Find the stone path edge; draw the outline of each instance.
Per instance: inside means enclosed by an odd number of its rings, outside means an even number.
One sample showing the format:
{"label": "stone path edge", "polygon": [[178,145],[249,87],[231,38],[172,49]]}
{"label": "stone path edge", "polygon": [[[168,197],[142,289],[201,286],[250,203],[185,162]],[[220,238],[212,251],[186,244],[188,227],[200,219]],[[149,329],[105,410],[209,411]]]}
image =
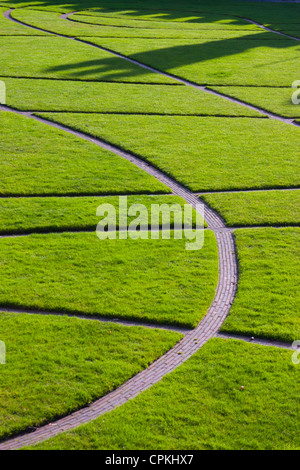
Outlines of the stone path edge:
{"label": "stone path edge", "polygon": [[[219,280],[215,297],[205,317],[195,329],[185,335],[183,339],[163,356],[114,391],[94,402],[90,407],[84,408],[66,417],[39,428],[32,433],[23,435],[6,441],[0,444],[0,450],[17,449],[43,441],[60,433],[77,427],[100,416],[133,398],[159,381],[167,374],[173,371],[195,353],[211,338],[217,334],[229,312],[235,296],[238,279],[238,268],[234,235],[229,231],[221,231],[226,228],[222,219],[205,204],[205,219],[209,227],[215,231],[219,254]],[[53,122],[52,125],[114,152],[135,164],[171,188],[174,194],[179,195],[197,210],[199,206],[199,200],[195,195],[175,181],[147,163],[135,156],[121,150],[99,139],[92,138],[83,133],[72,130]],[[221,96],[220,94],[178,78],[172,77],[189,86],[193,86],[207,92]],[[298,125],[288,120],[263,112],[271,118],[278,119],[289,124]],[[39,117],[26,115],[46,124],[51,122]],[[14,21],[10,15],[11,10],[3,16]],[[223,95],[225,99],[241,103]],[[154,72],[163,73],[150,67]],[[17,111],[17,114],[27,115]],[[147,66],[137,63],[142,66],[148,68]],[[251,105],[245,105],[254,109]],[[126,60],[132,61],[124,56]]]}
{"label": "stone path edge", "polygon": [[31,433],[22,435],[5,441],[0,444],[0,450],[18,449],[47,439],[64,431],[72,429],[96,418],[133,398],[159,381],[167,374],[173,371],[201,348],[210,338],[214,337],[222,325],[234,300],[238,277],[238,270],[234,238],[230,231],[222,231],[227,228],[221,218],[207,206],[200,202],[197,196],[171,178],[149,164],[135,156],[99,139],[66,127],[54,122],[2,105],[0,109],[22,115],[52,126],[87,140],[120,156],[130,161],[171,188],[173,193],[182,197],[186,202],[199,211],[199,207],[204,208],[204,217],[208,225],[215,233],[218,246],[219,258],[219,280],[214,300],[206,315],[197,327],[185,335],[183,339],[163,356],[114,391],[96,401],[90,406],[77,411],[66,417],[41,427]]}

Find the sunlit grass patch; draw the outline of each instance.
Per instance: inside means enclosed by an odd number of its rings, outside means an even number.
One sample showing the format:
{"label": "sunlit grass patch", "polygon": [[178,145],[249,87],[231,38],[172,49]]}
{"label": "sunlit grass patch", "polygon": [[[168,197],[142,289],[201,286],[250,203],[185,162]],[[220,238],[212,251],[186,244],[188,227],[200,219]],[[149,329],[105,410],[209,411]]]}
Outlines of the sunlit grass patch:
{"label": "sunlit grass patch", "polygon": [[299,368],[292,364],[292,352],[244,343],[239,341],[212,339],[192,357],[175,371],[167,376],[159,383],[126,404],[88,424],[36,445],[34,449],[142,450],[188,449],[193,450],[212,449],[216,450],[299,449],[299,402],[298,398]]}
{"label": "sunlit grass patch", "polygon": [[205,194],[200,197],[219,213],[223,218],[228,226],[256,226],[260,225],[264,226],[273,225],[300,225],[300,190],[271,190],[269,191],[260,191]]}
{"label": "sunlit grass patch", "polygon": [[1,365],[0,384],[0,439],[26,430],[30,426],[38,426],[70,413],[75,410],[84,406],[119,386],[163,354],[182,337],[178,333],[139,327],[130,327],[96,321],[36,315],[0,313],[0,339],[6,343],[6,365]]}
{"label": "sunlit grass patch", "polygon": [[1,282],[0,291],[0,305],[87,314],[118,318],[136,319],[141,321],[195,327],[206,313],[213,299],[218,279],[218,258],[216,241],[213,232],[205,231],[204,246],[201,250],[186,251],[186,239],[175,240],[171,232],[171,240],[153,239],[123,240],[119,239],[99,240],[95,233],[81,233],[34,235],[0,239],[1,252],[0,269]]}
{"label": "sunlit grass patch", "polygon": [[153,116],[125,116],[81,114],[52,114],[41,114],[54,120],[103,138],[142,157],[172,176],[180,182],[194,191],[291,187],[299,186],[299,154],[300,134],[299,129],[270,119],[201,117]]}
{"label": "sunlit grass patch", "polygon": [[[69,230],[96,230],[97,223],[103,218],[96,215],[97,208],[103,204],[110,204],[116,209],[116,228],[119,229],[119,207],[120,201],[118,196],[102,196],[100,197],[36,197],[0,198],[0,233],[16,233],[45,232]],[[166,204],[171,209],[173,205],[178,205],[174,212],[170,212],[170,226],[174,227],[174,214],[178,214],[182,212],[181,220],[183,221],[185,201],[181,198],[176,196],[144,196],[134,195],[127,198],[128,209],[134,204],[140,204],[144,205],[148,212],[148,221],[150,229],[151,215],[151,204],[157,204],[161,205]],[[191,225],[195,226],[196,219],[194,211],[193,220],[189,218]],[[128,226],[136,217],[134,216],[128,216]],[[160,214],[160,224],[164,223]]]}
{"label": "sunlit grass patch", "polygon": [[259,336],[291,342],[300,338],[299,293],[299,250],[300,228],[288,228],[278,229],[266,228],[264,229],[255,229],[239,230],[235,232],[240,270],[237,294],[230,313],[222,327],[222,331],[246,334],[252,336]]}
{"label": "sunlit grass patch", "polygon": [[1,173],[0,188],[0,194],[13,196],[30,195],[113,194],[171,192],[164,185],[134,165],[122,158],[93,144],[59,130],[25,117],[6,112],[0,112],[1,138],[1,156],[0,169]]}

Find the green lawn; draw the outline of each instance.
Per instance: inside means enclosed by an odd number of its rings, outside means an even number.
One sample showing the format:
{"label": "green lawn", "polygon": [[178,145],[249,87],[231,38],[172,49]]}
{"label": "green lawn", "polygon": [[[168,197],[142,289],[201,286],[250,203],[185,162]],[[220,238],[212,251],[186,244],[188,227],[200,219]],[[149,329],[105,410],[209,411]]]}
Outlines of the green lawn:
{"label": "green lawn", "polygon": [[16,196],[21,195],[54,195],[89,194],[94,195],[103,194],[152,193],[169,193],[169,189],[155,179],[124,159],[93,144],[71,135],[66,132],[55,129],[28,118],[7,112],[0,112],[1,144],[1,157],[0,169],[1,173],[0,188],[0,195]]}
{"label": "green lawn", "polygon": [[[25,28],[15,23],[8,21],[5,17],[4,19],[3,13],[8,10],[8,7],[0,6],[0,36],[7,36],[12,35],[10,36],[19,35],[27,35],[25,36],[36,35],[40,36],[43,35],[47,35],[47,33],[45,33],[37,31],[36,32],[27,28]],[[2,52],[1,50],[1,54],[2,56]]]}
{"label": "green lawn", "polygon": [[225,221],[227,226],[250,226],[289,225],[291,226],[300,224],[300,190],[271,191],[262,191],[227,193],[219,193],[203,195],[200,197],[219,213]]}
{"label": "green lawn", "polygon": [[[89,230],[96,230],[96,226],[102,217],[96,215],[97,208],[102,204],[112,204],[116,210],[117,220],[117,229],[119,226],[119,197],[100,197],[36,197],[0,198],[0,233],[4,234],[7,233],[28,233],[38,231]],[[184,212],[184,207],[185,202],[182,198],[175,196],[140,196],[137,195],[128,197],[128,208],[134,204],[143,204],[148,210],[149,216],[151,213],[151,204],[167,204],[170,208],[174,204],[179,205],[176,214],[180,213],[180,208]],[[173,227],[174,221],[174,213],[171,211],[171,227]],[[128,224],[137,217],[133,216],[128,216]],[[160,213],[160,224],[163,224],[162,217]],[[193,218],[193,225],[195,225],[195,212]]]}
{"label": "green lawn", "polygon": [[[188,39],[138,39],[132,40],[124,38],[92,38],[92,42],[126,55],[145,64],[176,75],[200,84],[215,85],[245,85],[289,86],[298,78],[299,72],[298,62],[300,45],[294,40],[281,37],[272,33],[262,31],[255,34],[256,40],[253,36],[253,32],[246,32],[243,37],[229,38],[200,39],[196,40]],[[141,78],[149,72],[140,71]],[[111,58],[111,68],[115,59]]]}
{"label": "green lawn", "polygon": [[183,86],[174,86],[139,84],[128,84],[97,82],[53,80],[45,79],[41,80],[23,79],[0,77],[6,84],[7,104],[20,110],[47,111],[57,111],[111,113],[146,113],[201,115],[212,115],[251,116],[262,117],[259,113],[227,101],[219,97],[208,94],[192,88]]}
{"label": "green lawn", "polygon": [[225,94],[252,104],[271,112],[275,113],[287,118],[300,117],[300,105],[296,105],[292,103],[292,95],[296,90],[292,88],[292,81],[288,87],[281,88],[271,87],[217,87],[212,87],[213,89]]}
{"label": "green lawn", "polygon": [[200,117],[154,116],[123,116],[109,115],[44,113],[43,116],[100,137],[135,153],[152,163],[194,191],[226,190],[235,189],[290,187],[299,186],[299,154],[300,134],[299,129],[279,122],[266,119]]}
{"label": "green lawn", "polygon": [[[240,25],[234,25],[222,22],[217,22],[212,25],[209,23],[204,23],[200,25],[195,25],[167,22],[155,22],[131,20],[127,18],[121,19],[104,15],[96,18],[92,16],[74,15],[70,18],[75,21],[67,21],[59,18],[59,13],[55,12],[50,12],[30,10],[17,10],[12,13],[13,17],[28,24],[40,27],[49,31],[55,32],[69,36],[106,37],[157,38],[189,38],[214,37],[222,35],[222,37],[234,37],[242,35],[246,32],[259,32],[259,28],[242,21]],[[216,26],[217,32],[214,31]]]}
{"label": "green lawn", "polygon": [[38,426],[82,407],[119,386],[163,354],[182,337],[177,333],[139,327],[130,327],[88,320],[35,315],[0,313],[0,339],[6,343],[6,365],[1,365],[0,386],[0,439],[24,431],[30,426]]}
{"label": "green lawn", "polygon": [[291,342],[298,339],[300,335],[299,296],[299,244],[300,228],[286,228],[280,229],[266,228],[262,229],[239,230],[235,232],[240,270],[238,290],[230,313],[222,328],[222,332],[241,333],[252,336],[259,336]]}
{"label": "green lawn", "polygon": [[39,37],[29,36],[25,37],[13,36],[0,38],[1,50],[1,76],[47,78],[81,80],[108,81],[118,81],[158,83],[172,83],[174,81],[151,71],[141,75],[141,68],[111,54],[67,38],[62,38],[48,35]]}
{"label": "green lawn", "polygon": [[[0,81],[5,81],[8,105],[24,111],[33,111],[49,119],[101,138],[138,155],[196,193],[221,215],[228,227],[266,226],[234,231],[239,262],[238,293],[221,331],[290,342],[300,338],[299,299],[299,229],[300,216],[299,165],[300,129],[268,118],[258,113],[133,64],[92,45],[102,46],[149,65],[286,117],[300,119],[300,106],[292,105],[292,83],[299,78],[299,42],[262,30],[242,17],[253,19],[271,28],[298,36],[300,5],[226,0],[151,0],[146,3],[139,0],[88,0],[65,4],[59,0],[0,0]],[[196,232],[204,236],[204,248],[196,251],[186,251],[186,240],[173,240],[178,231],[171,231],[171,240],[151,239],[149,231],[142,232],[143,240],[121,239],[98,240],[95,231],[101,216],[95,215],[98,205],[110,203],[118,210],[118,195],[128,195],[128,204],[178,204],[181,208],[185,200],[171,194],[169,188],[124,159],[89,142],[26,117],[0,111],[1,156],[0,171],[0,233],[13,235],[0,238],[0,340],[7,344],[7,364],[0,367],[0,440],[69,414],[113,390],[168,351],[182,336],[163,330],[127,326],[91,320],[93,316],[193,328],[204,317],[215,296],[218,279],[218,252],[215,234],[209,230]],[[178,369],[132,401],[90,423],[33,447],[40,449],[158,450],[203,449],[299,449],[299,368],[292,363],[292,352],[233,340],[212,339]],[[2,16],[7,8],[17,8],[11,15],[26,23],[67,36],[62,38],[13,23]],[[14,309],[60,312],[62,316],[1,313],[1,306]],[[61,13],[81,10],[69,21],[59,18]],[[86,315],[86,319],[68,318],[66,313]]]}
{"label": "green lawn", "polygon": [[258,27],[250,24],[244,20],[222,15],[212,13],[208,14],[199,15],[197,22],[182,22],[169,20],[165,20],[156,15],[148,15],[146,16],[133,18],[133,17],[125,14],[113,13],[96,12],[92,10],[88,11],[76,13],[69,18],[75,21],[80,21],[92,24],[111,25],[134,28],[163,29],[167,30],[172,29],[176,30],[177,32],[184,31],[193,30],[196,32],[203,30],[217,30],[221,33],[223,31],[250,30],[259,31]]}
{"label": "green lawn", "polygon": [[0,289],[0,305],[4,306],[33,308],[53,311],[76,312],[111,317],[134,319],[147,322],[164,323],[195,327],[205,314],[213,299],[218,278],[218,261],[216,241],[212,232],[206,230],[204,246],[201,250],[186,251],[185,246],[186,240],[143,240],[99,240],[95,233],[80,233],[37,235],[0,239],[1,254],[0,267],[1,284]]}
{"label": "green lawn", "polygon": [[159,383],[126,404],[88,424],[39,444],[34,449],[137,450],[190,450],[215,449],[222,450],[252,450],[299,449],[299,367],[293,365],[291,359],[292,352],[229,340],[212,339],[200,351],[175,371],[167,376]]}

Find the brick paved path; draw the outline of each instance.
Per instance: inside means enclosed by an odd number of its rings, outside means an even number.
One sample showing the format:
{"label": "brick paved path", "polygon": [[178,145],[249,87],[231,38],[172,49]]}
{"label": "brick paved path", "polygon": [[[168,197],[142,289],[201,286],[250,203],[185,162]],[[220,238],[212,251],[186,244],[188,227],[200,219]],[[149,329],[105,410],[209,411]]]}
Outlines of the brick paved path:
{"label": "brick paved path", "polygon": [[[206,205],[204,216],[209,228],[215,232],[219,254],[219,281],[214,300],[207,313],[196,329],[186,334],[184,338],[172,349],[144,370],[117,389],[86,407],[66,417],[44,426],[31,433],[8,440],[0,444],[0,450],[16,449],[42,441],[95,419],[103,414],[112,410],[133,398],[159,381],[167,374],[171,372],[193,355],[197,351],[211,338],[217,334],[229,311],[235,295],[237,282],[237,265],[234,239],[231,231],[225,230],[225,226],[221,218]],[[197,196],[163,173],[137,157],[97,138],[93,138],[84,133],[36,116],[30,113],[23,112],[4,106],[0,106],[0,110],[15,112],[70,133],[109,150],[130,161],[147,172],[172,189],[173,193],[180,196],[197,210],[199,203]],[[192,83],[183,79],[164,73],[109,50],[109,52],[152,71],[166,75],[189,86],[193,86],[203,91],[212,93],[256,110],[272,118],[282,120],[291,124],[291,121],[271,114],[252,106]],[[24,23],[11,19],[11,10],[4,14],[5,17],[22,24]],[[52,33],[57,36],[65,36]]]}
{"label": "brick paved path", "polygon": [[[232,233],[224,230],[225,226],[221,218],[213,211],[205,205],[204,216],[209,228],[215,232],[218,245],[219,257],[219,282],[214,300],[207,314],[196,329],[186,334],[184,338],[171,350],[143,371],[128,381],[116,390],[95,402],[91,405],[55,422],[39,428],[35,432],[11,439],[0,444],[0,450],[17,449],[41,441],[94,419],[133,398],[160,380],[163,376],[172,371],[195,353],[207,340],[216,335],[229,311],[235,295],[237,280],[237,267],[234,241]],[[197,210],[199,203],[197,196],[163,173],[137,157],[97,138],[93,138],[83,133],[35,116],[15,110],[7,106],[0,106],[0,109],[20,114],[68,132],[109,150],[125,158],[146,171],[172,189],[173,193],[180,196]]]}

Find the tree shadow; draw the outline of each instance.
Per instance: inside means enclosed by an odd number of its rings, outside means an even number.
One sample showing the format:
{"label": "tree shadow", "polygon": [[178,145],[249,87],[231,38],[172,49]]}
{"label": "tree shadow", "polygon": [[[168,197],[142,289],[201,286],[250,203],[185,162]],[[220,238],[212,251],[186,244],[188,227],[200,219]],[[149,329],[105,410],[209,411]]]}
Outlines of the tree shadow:
{"label": "tree shadow", "polygon": [[[273,33],[261,30],[249,32],[246,27],[247,23],[240,16],[253,11],[252,18],[255,13],[253,5],[237,2],[228,4],[225,0],[215,0],[213,6],[206,0],[191,0],[187,7],[186,0],[151,0],[145,7],[145,2],[141,0],[124,1],[114,0],[76,0],[67,4],[59,0],[45,0],[34,4],[34,8],[58,8],[62,11],[75,11],[93,8],[102,13],[116,12],[125,17],[131,18],[135,16],[144,17],[150,14],[157,14],[161,19],[172,20],[183,20],[189,23],[209,23],[213,24],[224,18],[229,26],[245,26],[245,35],[234,38],[224,38],[207,42],[201,41],[191,44],[189,39],[179,39],[188,43],[186,44],[162,47],[164,39],[157,39],[155,45],[149,39],[148,44],[153,45],[153,49],[130,54],[130,58],[163,71],[169,71],[194,64],[199,64],[199,80],[203,83],[201,79],[201,67],[203,63],[224,57],[239,56],[243,53],[260,47],[263,45],[273,49],[287,49],[293,47],[298,54],[299,47],[295,41],[278,37]],[[46,69],[46,72],[69,72],[70,76],[80,78],[101,75],[101,79],[105,78],[106,80],[123,79],[147,74],[151,72],[116,57],[112,56],[107,58],[87,60],[70,64],[63,64]],[[225,71],[217,70],[213,71],[215,76],[230,75],[229,65],[223,62]],[[17,8],[19,4],[25,5],[23,0],[7,0],[10,6]],[[270,4],[258,5],[258,11],[270,11]],[[243,58],[239,66],[240,57],[236,62],[236,69],[243,74]],[[294,4],[295,11],[300,12],[300,5]],[[287,5],[280,5],[278,12],[282,11]],[[138,41],[135,37],[125,41]],[[297,56],[286,60],[299,60]],[[279,56],[278,65],[284,60]],[[264,65],[252,64],[257,68]],[[274,17],[274,7],[272,3],[272,14]],[[123,52],[121,45],[118,52]],[[225,13],[218,11],[222,8]],[[32,3],[28,2],[28,7]],[[282,19],[282,15],[277,18]]]}
{"label": "tree shadow", "polygon": [[[201,65],[215,59],[226,58],[233,56],[238,56],[242,53],[261,47],[262,45],[275,49],[280,49],[284,50],[290,47],[294,47],[295,55],[296,56],[274,61],[272,56],[270,63],[258,64],[253,64],[253,68],[258,69],[264,66],[280,65],[284,62],[292,61],[297,63],[299,57],[300,45],[291,40],[274,40],[272,33],[264,32],[260,32],[255,40],[252,35],[246,35],[241,38],[234,38],[215,40],[193,44],[176,45],[167,47],[157,47],[156,49],[130,54],[130,58],[149,66],[164,71],[173,72],[176,76],[176,69],[180,67],[189,66],[194,64],[198,65],[197,74],[199,73],[199,81],[203,83],[201,76]],[[70,64],[63,64],[49,68],[45,71],[51,73],[68,71],[72,77],[80,78],[100,75],[107,80],[123,79],[145,75],[152,72],[117,57],[111,56],[110,58],[96,59],[83,61]],[[238,58],[231,72],[229,61],[222,71],[222,67],[212,70],[212,74],[221,76],[239,72],[242,74],[244,69],[244,63],[239,63]],[[158,39],[156,45],[160,43]],[[118,41],[118,37],[114,40]]]}

